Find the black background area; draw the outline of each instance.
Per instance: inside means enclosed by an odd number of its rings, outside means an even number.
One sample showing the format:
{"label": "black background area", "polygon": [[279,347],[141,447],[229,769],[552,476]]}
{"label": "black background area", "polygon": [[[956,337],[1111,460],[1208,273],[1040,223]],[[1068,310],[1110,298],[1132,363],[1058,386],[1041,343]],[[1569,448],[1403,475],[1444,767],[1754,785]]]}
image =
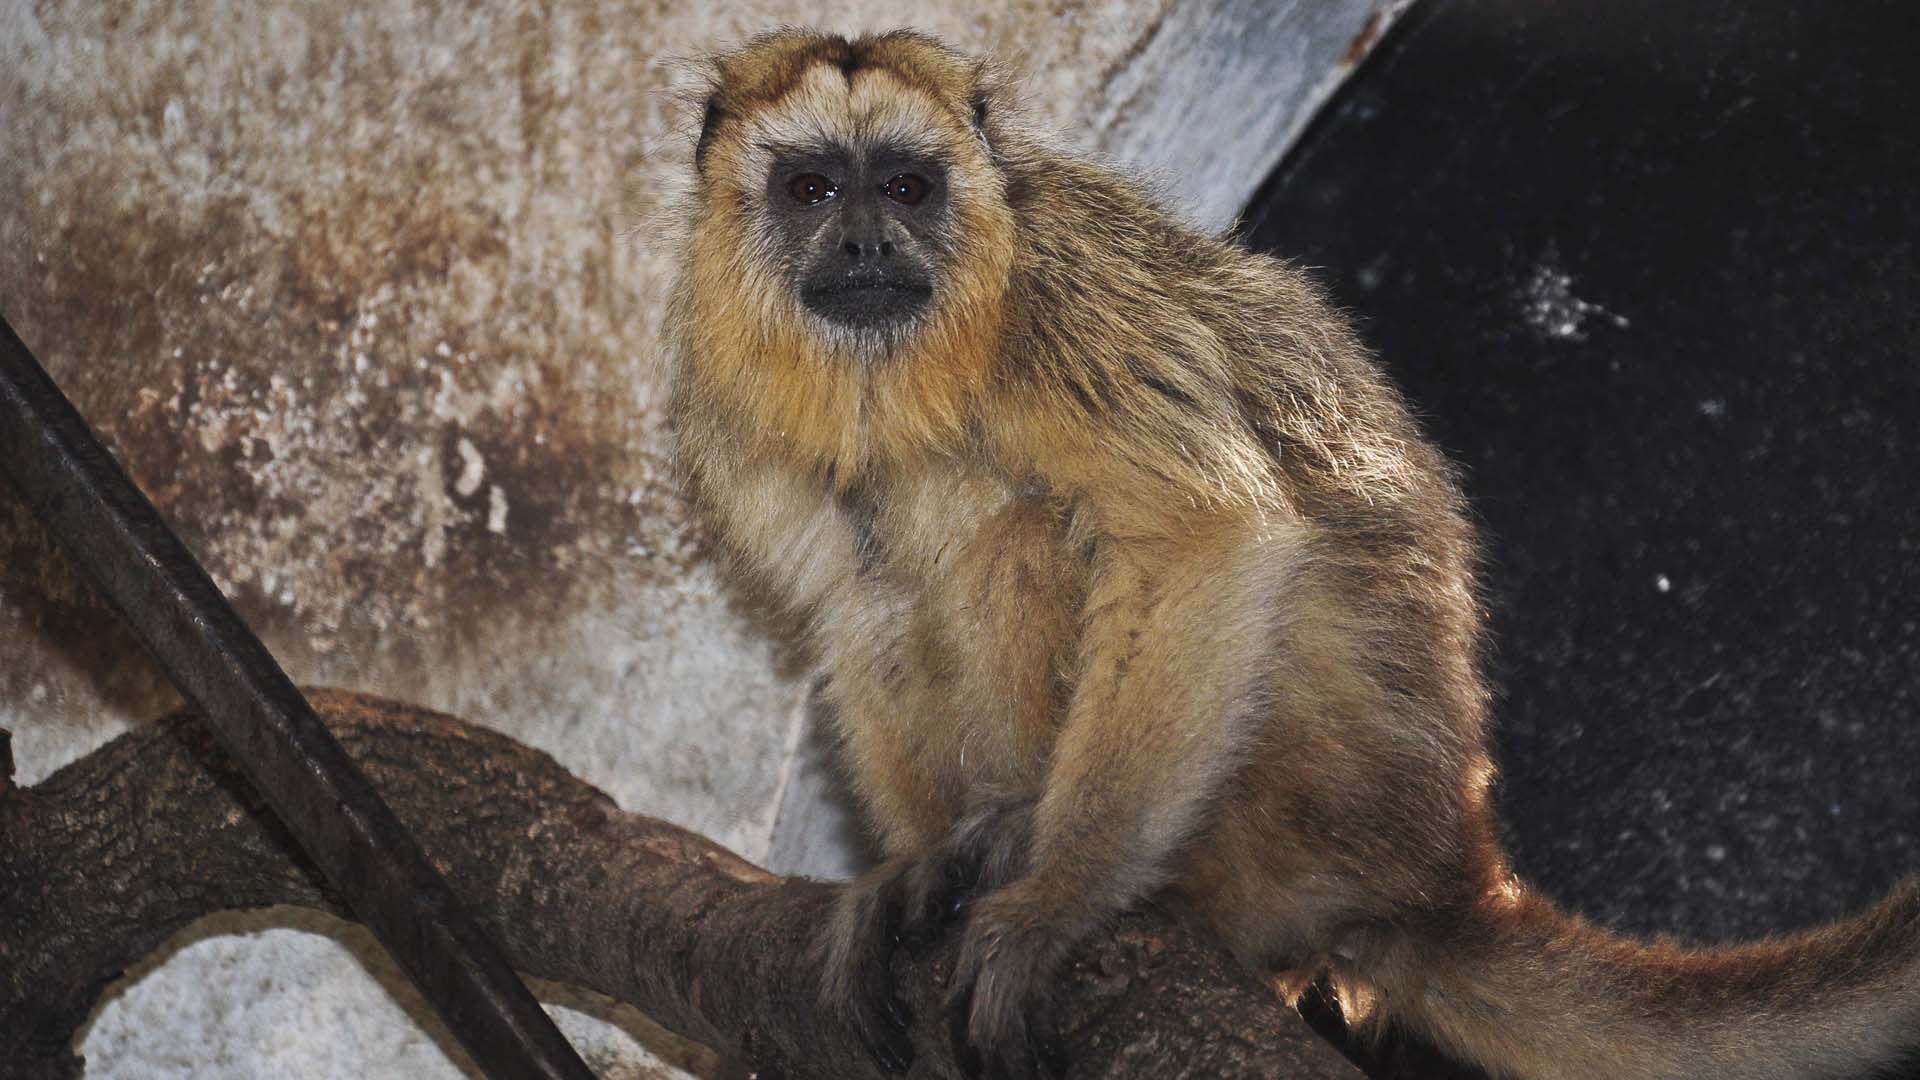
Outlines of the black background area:
{"label": "black background area", "polygon": [[1815,923],[1866,905],[1920,863],[1920,271],[1920,9],[1907,2],[1426,0],[1403,19],[1249,206],[1243,228],[1253,246],[1314,265],[1457,462],[1488,537],[1502,810],[1520,871],[1566,905],[1624,929],[1719,941]]}

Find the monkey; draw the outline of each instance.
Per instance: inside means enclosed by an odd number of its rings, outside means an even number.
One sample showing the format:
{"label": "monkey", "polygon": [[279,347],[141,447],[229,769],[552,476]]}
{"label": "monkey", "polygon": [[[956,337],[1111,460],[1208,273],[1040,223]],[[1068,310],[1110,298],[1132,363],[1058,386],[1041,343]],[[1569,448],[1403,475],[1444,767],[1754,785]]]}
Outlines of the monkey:
{"label": "monkey", "polygon": [[1517,878],[1497,834],[1478,536],[1456,475],[1341,313],[1299,267],[1190,226],[1124,172],[1061,150],[1023,113],[1016,81],[999,66],[909,30],[854,37],[788,28],[711,58],[668,311],[669,411],[683,483],[739,579],[792,620],[813,663],[847,775],[879,846],[879,865],[850,884],[820,942],[822,1008],[864,1040],[885,1072],[911,1067],[913,1021],[889,980],[894,948],[951,930],[960,937],[950,991],[962,1051],[989,1076],[1027,1078],[1058,1068],[1044,1009],[1072,949],[1117,913],[1151,901],[1190,910],[1278,992],[1328,977],[1349,1010],[1407,1030],[1498,1078],[1853,1077],[1920,1044],[1920,884],[1910,878],[1863,915],[1787,937],[1705,949],[1621,937],[1565,911]]}

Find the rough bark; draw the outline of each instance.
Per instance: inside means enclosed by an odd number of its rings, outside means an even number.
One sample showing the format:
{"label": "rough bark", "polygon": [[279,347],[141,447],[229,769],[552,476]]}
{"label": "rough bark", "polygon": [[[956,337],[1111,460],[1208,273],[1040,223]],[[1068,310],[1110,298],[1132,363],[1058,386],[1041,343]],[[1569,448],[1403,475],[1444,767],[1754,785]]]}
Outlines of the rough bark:
{"label": "rough bark", "polygon": [[[764,1076],[836,1078],[874,1074],[863,1049],[815,1013],[809,942],[825,919],[837,886],[771,875],[692,832],[620,809],[545,755],[476,725],[418,708],[342,692],[314,692],[312,702],[453,884],[527,973],[604,992]],[[346,914],[191,714],[179,713],[117,739],[31,788],[14,787],[0,736],[0,1075],[65,1079],[82,1071],[70,1040],[103,988],[172,933],[209,912],[290,904]],[[1358,1073],[1208,938],[1161,912],[1125,917],[1083,950],[1061,994],[1059,1012],[1073,1077],[1358,1077]],[[901,956],[895,971],[919,1020],[917,1076],[957,1076],[940,1016],[951,940],[920,961]]]}

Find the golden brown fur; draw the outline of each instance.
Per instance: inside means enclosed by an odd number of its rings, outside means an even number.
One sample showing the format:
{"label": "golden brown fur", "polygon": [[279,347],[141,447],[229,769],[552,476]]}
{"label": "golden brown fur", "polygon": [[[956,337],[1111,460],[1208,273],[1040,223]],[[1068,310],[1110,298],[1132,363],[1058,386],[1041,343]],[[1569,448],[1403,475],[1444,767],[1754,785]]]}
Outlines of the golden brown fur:
{"label": "golden brown fur", "polygon": [[[1032,1069],[1027,1022],[1065,950],[1106,916],[1158,893],[1179,898],[1206,916],[1250,966],[1273,972],[1330,964],[1349,994],[1500,1075],[1531,1078],[1847,1076],[1909,1044],[1915,1008],[1917,892],[1909,887],[1862,920],[1780,942],[1696,952],[1617,939],[1560,912],[1513,880],[1494,832],[1472,531],[1450,472],[1342,319],[1296,269],[1179,224],[1129,180],[1050,150],[1019,124],[1005,83],[988,66],[909,33],[857,39],[784,31],[719,57],[698,152],[700,177],[675,305],[674,411],[690,486],[740,569],[805,623],[856,787],[889,858],[855,890],[827,943],[826,1001],[902,1062],[885,1024],[887,927],[930,933],[928,910],[974,888],[956,985],[972,1041],[1001,1075]],[[931,309],[898,334],[865,336],[825,324],[802,306],[775,250],[763,187],[781,146],[903,138],[949,170],[951,231]]]}

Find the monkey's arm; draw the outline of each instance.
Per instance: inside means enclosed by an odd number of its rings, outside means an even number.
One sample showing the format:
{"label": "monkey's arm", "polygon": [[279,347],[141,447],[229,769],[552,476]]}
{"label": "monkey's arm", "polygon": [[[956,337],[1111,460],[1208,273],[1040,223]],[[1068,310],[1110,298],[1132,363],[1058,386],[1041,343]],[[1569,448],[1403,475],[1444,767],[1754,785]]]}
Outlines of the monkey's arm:
{"label": "monkey's arm", "polygon": [[1255,735],[1262,686],[1273,665],[1284,595],[1306,553],[1298,524],[1224,512],[1188,514],[1173,528],[1123,538],[1107,535],[1099,545],[1083,621],[1075,691],[1036,806],[1025,876],[979,901],[971,914],[955,986],[971,996],[969,1038],[992,1066],[991,1076],[1029,1074],[1027,1016],[1051,982],[1067,950],[1105,918],[1139,901],[1163,883],[1178,849]]}

